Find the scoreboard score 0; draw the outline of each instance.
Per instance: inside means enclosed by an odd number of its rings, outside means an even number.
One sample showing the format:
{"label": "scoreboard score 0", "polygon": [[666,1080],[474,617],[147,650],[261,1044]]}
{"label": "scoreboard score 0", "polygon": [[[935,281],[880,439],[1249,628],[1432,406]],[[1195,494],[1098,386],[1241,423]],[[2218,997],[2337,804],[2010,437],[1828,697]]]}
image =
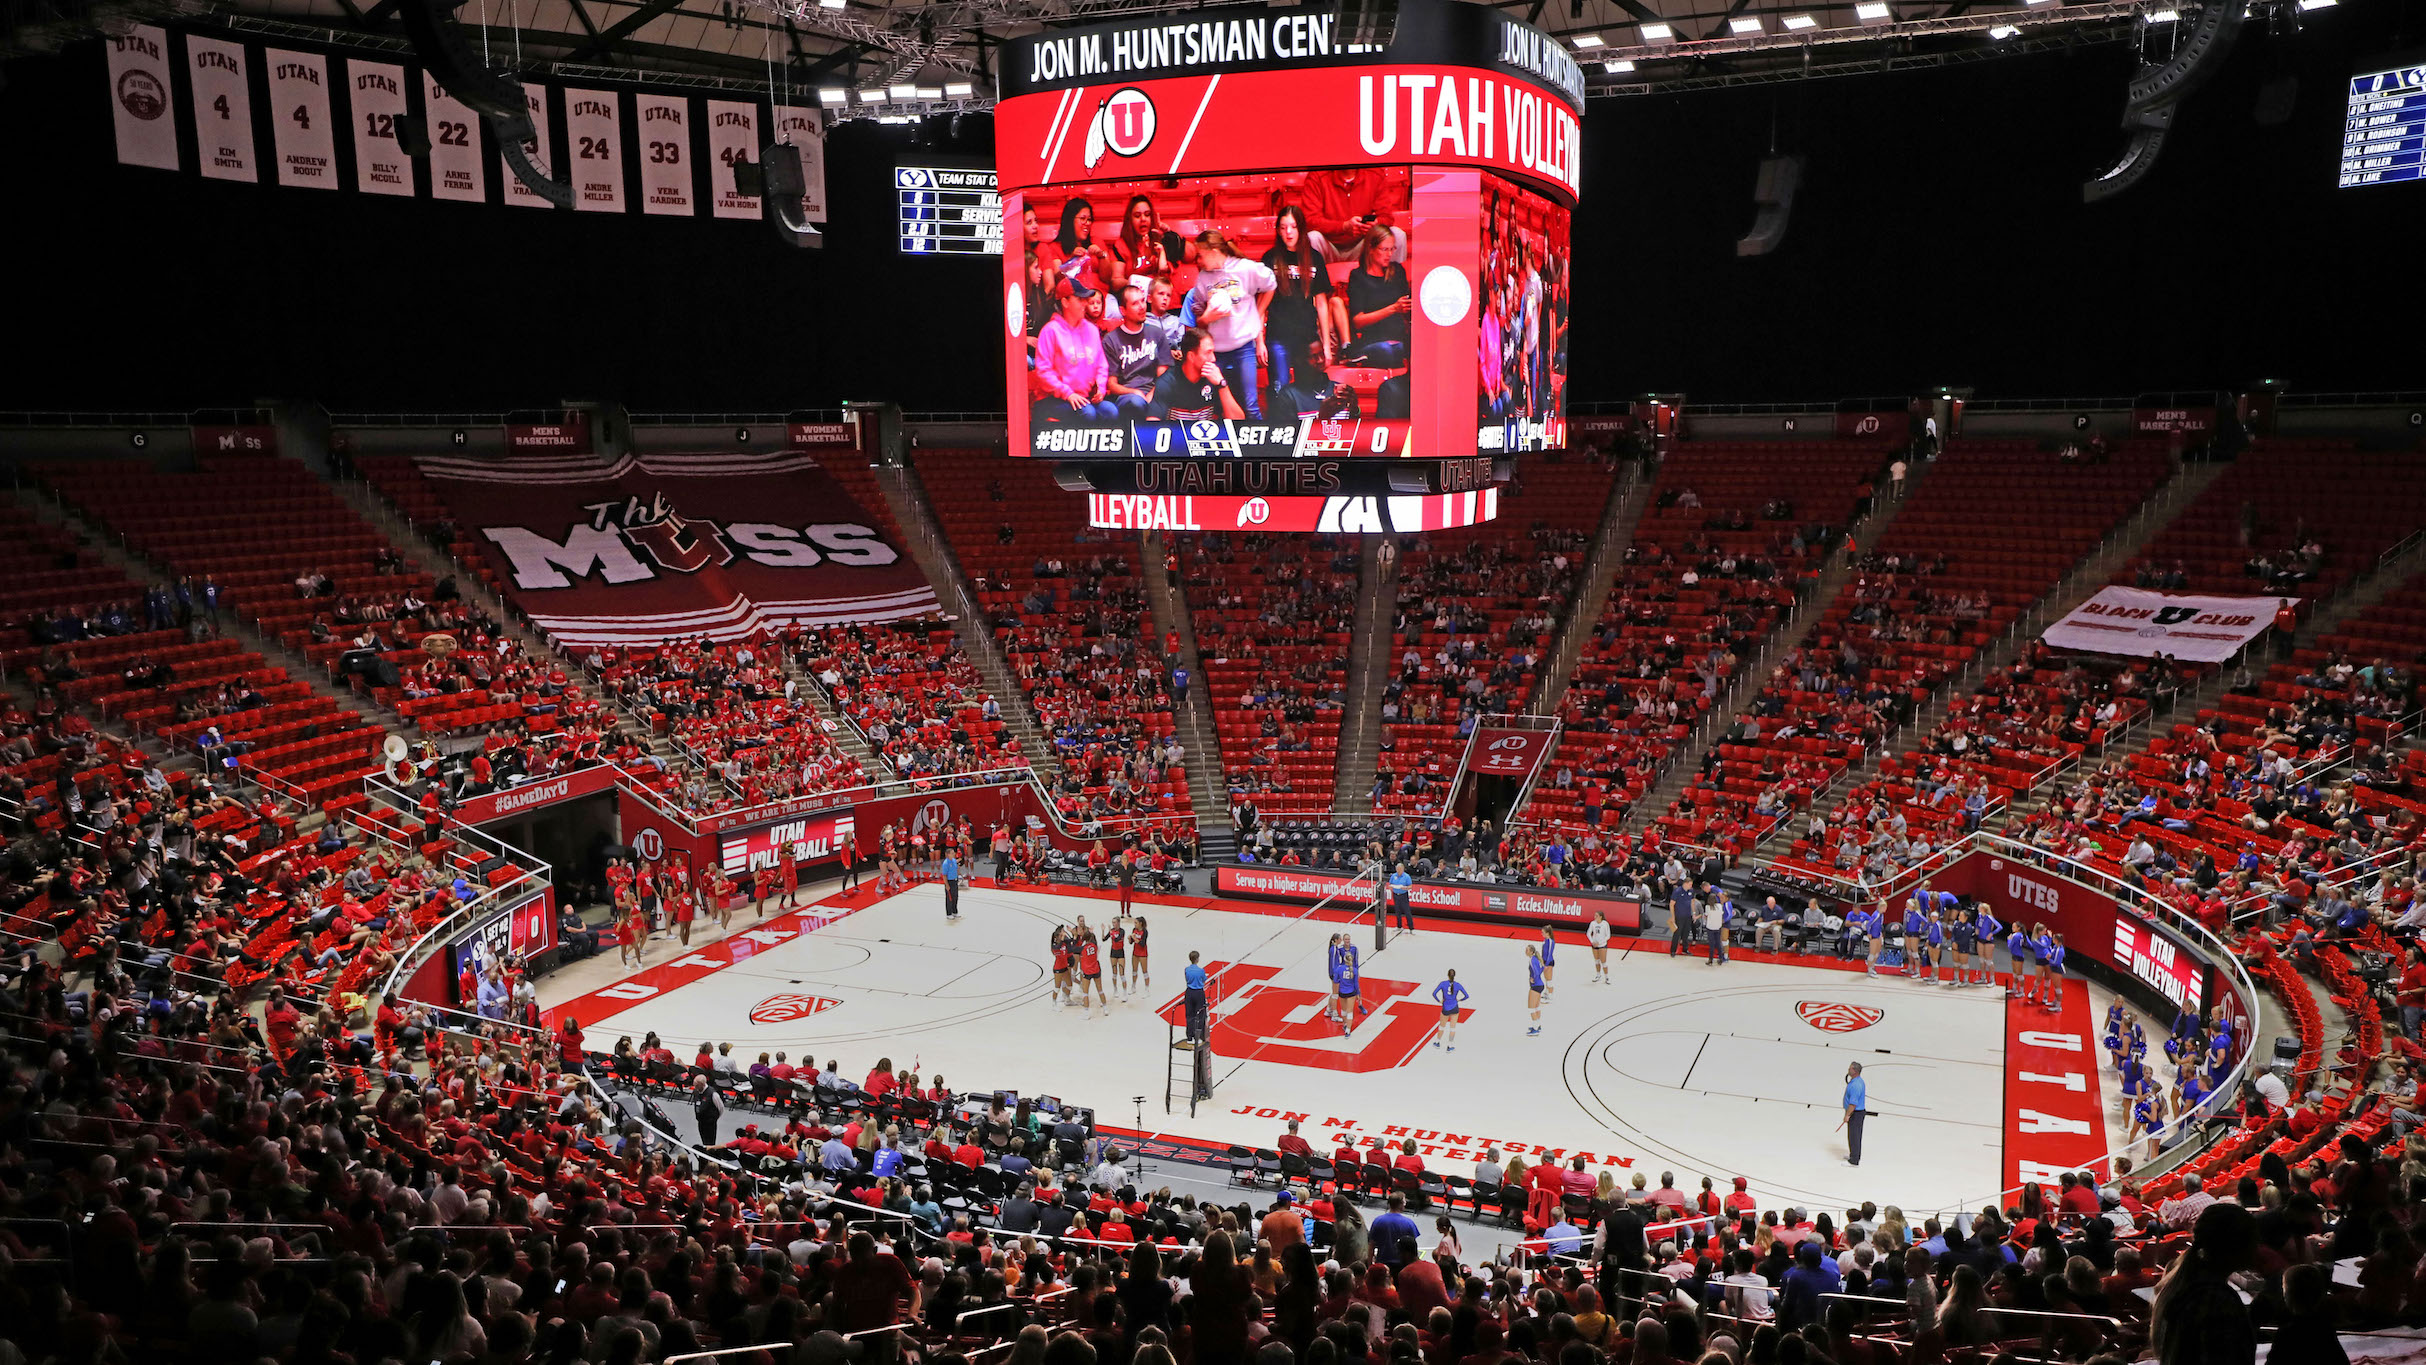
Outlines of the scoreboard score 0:
{"label": "scoreboard score 0", "polygon": [[2403,65],[2360,73],[2349,80],[2343,148],[2338,181],[2340,188],[2426,179],[2426,61],[2413,54]]}
{"label": "scoreboard score 0", "polygon": [[994,169],[924,165],[900,165],[895,168],[900,247],[904,254],[969,254],[1002,255],[1002,208]]}

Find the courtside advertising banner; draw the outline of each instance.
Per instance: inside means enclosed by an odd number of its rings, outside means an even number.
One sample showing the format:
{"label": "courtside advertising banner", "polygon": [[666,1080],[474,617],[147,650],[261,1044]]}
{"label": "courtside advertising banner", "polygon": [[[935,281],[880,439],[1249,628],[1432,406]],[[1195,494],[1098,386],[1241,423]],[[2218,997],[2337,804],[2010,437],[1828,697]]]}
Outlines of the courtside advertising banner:
{"label": "courtside advertising banner", "polygon": [[[403,152],[395,123],[408,113],[404,68],[384,63],[346,59],[351,109],[349,119],[353,132],[356,190],[365,193],[409,197],[416,192],[411,158]],[[431,160],[436,167],[440,129],[436,110],[430,116]]]}
{"label": "courtside advertising banner", "polygon": [[742,193],[737,189],[732,166],[739,161],[757,161],[759,153],[759,106],[753,103],[711,99],[705,101],[708,121],[712,215],[721,219],[756,219],[763,216],[759,197]]}
{"label": "courtside advertising banner", "polygon": [[2213,663],[2227,661],[2268,628],[2283,599],[2272,597],[2224,597],[2169,594],[2111,585],[2052,625],[2042,637],[2050,647],[2145,657],[2161,654],[2184,660]]}
{"label": "courtside advertising banner", "polygon": [[581,212],[624,212],[620,99],[615,92],[567,88],[563,91],[575,194],[574,207]]}
{"label": "courtside advertising banner", "polygon": [[2206,1005],[2208,966],[2203,954],[2170,932],[2158,929],[2112,897],[2014,859],[1976,852],[1957,862],[1947,873],[1931,881],[1939,889],[1968,892],[1991,906],[1997,918],[2010,928],[2043,925],[2062,937],[2069,962],[2093,962],[2155,991],[2175,1006],[2203,1010]]}
{"label": "courtside advertising banner", "polygon": [[[526,84],[522,86],[534,131],[533,139],[522,144],[533,166],[542,177],[553,179],[555,156],[548,104],[549,86]],[[506,203],[525,207],[554,208],[552,202],[526,185],[508,168],[502,168]]]}
{"label": "courtside advertising banner", "polygon": [[278,162],[278,184],[333,190],[339,188],[326,58],[319,55],[268,49],[262,54],[268,70],[271,124]]}
{"label": "courtside advertising banner", "polygon": [[694,211],[693,172],[689,132],[691,103],[686,97],[641,93],[633,96],[638,121],[642,211],[647,215],[690,216]]}
{"label": "courtside advertising banner", "polygon": [[170,170],[181,169],[176,125],[171,113],[171,76],[166,32],[155,25],[135,25],[124,34],[107,36],[107,73],[116,138],[117,160],[122,164]]}
{"label": "courtside advertising banner", "polygon": [[723,836],[719,841],[719,862],[725,872],[737,877],[749,871],[777,866],[786,858],[796,864],[841,860],[846,840],[854,833],[854,813],[847,808],[806,815],[757,829]]}
{"label": "courtside advertising banner", "polygon": [[807,454],[789,452],[767,455],[732,453],[630,457],[611,462],[590,455],[521,455],[504,461],[426,457],[419,466],[534,623],[568,645],[649,645],[684,637],[738,639],[766,629],[900,619],[936,609],[935,594],[909,556],[877,530],[875,520]]}
{"label": "courtside advertising banner", "polygon": [[187,34],[189,78],[201,174],[208,178],[252,183],[257,180],[256,151],[252,119],[252,99],[246,67],[246,49],[240,44]]}
{"label": "courtside advertising banner", "polygon": [[[1642,926],[1641,903],[1631,898],[1578,890],[1453,882],[1415,881],[1410,892],[1410,908],[1419,913],[1580,929],[1590,922],[1596,909],[1605,911],[1614,929],[1631,932]],[[1238,866],[1218,866],[1215,893],[1309,905],[1341,891],[1358,888],[1355,893],[1370,897],[1373,882],[1316,870],[1272,865]],[[1358,909],[1359,905],[1334,901],[1339,909]]]}
{"label": "courtside advertising banner", "polygon": [[[421,77],[421,109],[430,126],[430,198],[473,204],[485,203],[489,196],[488,166],[480,158],[480,120],[465,103],[452,95],[425,71]],[[548,126],[544,117],[539,126]]]}

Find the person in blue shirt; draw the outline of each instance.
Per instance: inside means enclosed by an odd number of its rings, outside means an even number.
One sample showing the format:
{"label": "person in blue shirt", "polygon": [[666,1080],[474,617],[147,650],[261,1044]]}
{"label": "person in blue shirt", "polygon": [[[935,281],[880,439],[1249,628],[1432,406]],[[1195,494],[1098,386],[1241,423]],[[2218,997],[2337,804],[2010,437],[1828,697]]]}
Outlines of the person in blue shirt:
{"label": "person in blue shirt", "polygon": [[1407,1202],[1404,1193],[1393,1192],[1388,1198],[1389,1211],[1373,1219],[1368,1230],[1368,1238],[1374,1259],[1389,1265],[1393,1271],[1405,1264],[1420,1234],[1416,1224],[1404,1211]]}
{"label": "person in blue shirt", "polygon": [[1540,974],[1542,982],[1541,994],[1545,1002],[1554,992],[1555,937],[1550,925],[1544,925],[1539,950],[1541,966]]}
{"label": "person in blue shirt", "polygon": [[1467,989],[1457,982],[1455,969],[1447,971],[1446,978],[1433,989],[1433,996],[1443,1010],[1440,1026],[1433,1040],[1433,1047],[1446,1046],[1446,1050],[1454,1051],[1454,1035],[1463,1003],[1468,996]]}
{"label": "person in blue shirt", "polygon": [[1790,1332],[1821,1322],[1829,1302],[1824,1296],[1841,1292],[1843,1282],[1834,1259],[1824,1253],[1818,1240],[1806,1238],[1797,1243],[1794,1263],[1781,1277],[1781,1292],[1777,1307],[1777,1324],[1780,1330]]}
{"label": "person in blue shirt", "polygon": [[1183,975],[1185,986],[1185,1013],[1187,1031],[1191,1037],[1201,1040],[1208,1037],[1207,974],[1200,964],[1200,952],[1191,951]]}
{"label": "person in blue shirt", "polygon": [[1681,881],[1675,885],[1670,894],[1671,926],[1669,956],[1675,956],[1687,950],[1697,929],[1693,893],[1689,883]]}
{"label": "person in blue shirt", "polygon": [[2029,986],[2028,975],[2028,957],[2033,945],[2032,937],[2028,929],[2017,922],[2006,941],[2010,969],[2008,995],[2022,994],[2026,999]]}
{"label": "person in blue shirt", "polygon": [[1883,903],[1862,912],[1862,923],[1867,939],[1865,975],[1875,976],[1881,964],[1886,923],[1885,907]]}
{"label": "person in blue shirt", "polygon": [[956,921],[959,915],[958,903],[959,885],[959,863],[956,855],[947,853],[941,864],[941,875],[943,880],[945,915],[948,921]]}
{"label": "person in blue shirt", "polygon": [[1527,1031],[1528,1036],[1540,1035],[1540,1009],[1546,990],[1544,967],[1539,950],[1532,945],[1526,945],[1526,955],[1529,977],[1528,1002],[1531,1024]]}
{"label": "person in blue shirt", "polygon": [[1932,911],[1927,918],[1924,931],[1927,953],[1929,980],[1934,984],[1940,983],[1947,955],[1947,930],[1943,920],[1938,912]]}
{"label": "person in blue shirt", "polygon": [[1403,863],[1397,863],[1388,880],[1388,886],[1390,905],[1399,927],[1408,932],[1414,931],[1411,909],[1411,893],[1412,879],[1407,873]]}
{"label": "person in blue shirt", "polygon": [[1581,1232],[1562,1209],[1556,1222],[1544,1231],[1543,1236],[1548,1253],[1555,1256],[1573,1256],[1580,1251],[1582,1244]]}
{"label": "person in blue shirt", "polygon": [[1863,1129],[1867,1113],[1866,1083],[1863,1079],[1861,1063],[1849,1064],[1842,1098],[1843,1118],[1840,1124],[1848,1133],[1849,1165],[1856,1166],[1860,1164]]}

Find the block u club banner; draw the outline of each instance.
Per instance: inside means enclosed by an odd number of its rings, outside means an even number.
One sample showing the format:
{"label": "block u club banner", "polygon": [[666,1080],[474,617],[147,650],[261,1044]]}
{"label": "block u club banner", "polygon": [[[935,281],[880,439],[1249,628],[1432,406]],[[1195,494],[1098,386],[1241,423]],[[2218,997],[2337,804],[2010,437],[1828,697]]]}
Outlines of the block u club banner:
{"label": "block u club banner", "polygon": [[2270,627],[2282,599],[2271,596],[2228,597],[2169,594],[2111,585],[2049,627],[2043,638],[2051,647],[2145,657],[2162,654],[2185,660],[2214,663],[2228,660]]}
{"label": "block u club banner", "polygon": [[766,455],[723,453],[604,460],[591,455],[521,456],[505,462],[431,456],[420,467],[535,623],[566,644],[656,644],[678,638],[736,639],[764,629],[900,619],[936,609],[936,596],[912,560],[810,455],[791,452]]}

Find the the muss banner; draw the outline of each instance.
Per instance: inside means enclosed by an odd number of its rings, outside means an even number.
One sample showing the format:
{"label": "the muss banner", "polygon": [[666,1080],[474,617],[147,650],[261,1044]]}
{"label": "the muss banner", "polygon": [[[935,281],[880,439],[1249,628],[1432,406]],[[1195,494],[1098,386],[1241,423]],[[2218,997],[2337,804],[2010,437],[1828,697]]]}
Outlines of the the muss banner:
{"label": "the muss banner", "polygon": [[566,644],[652,644],[679,637],[739,638],[767,628],[897,619],[935,610],[937,598],[911,559],[876,529],[877,522],[807,454],[656,455],[610,462],[591,456],[523,456],[500,462],[432,456],[419,462],[459,522],[467,526],[534,622]]}

